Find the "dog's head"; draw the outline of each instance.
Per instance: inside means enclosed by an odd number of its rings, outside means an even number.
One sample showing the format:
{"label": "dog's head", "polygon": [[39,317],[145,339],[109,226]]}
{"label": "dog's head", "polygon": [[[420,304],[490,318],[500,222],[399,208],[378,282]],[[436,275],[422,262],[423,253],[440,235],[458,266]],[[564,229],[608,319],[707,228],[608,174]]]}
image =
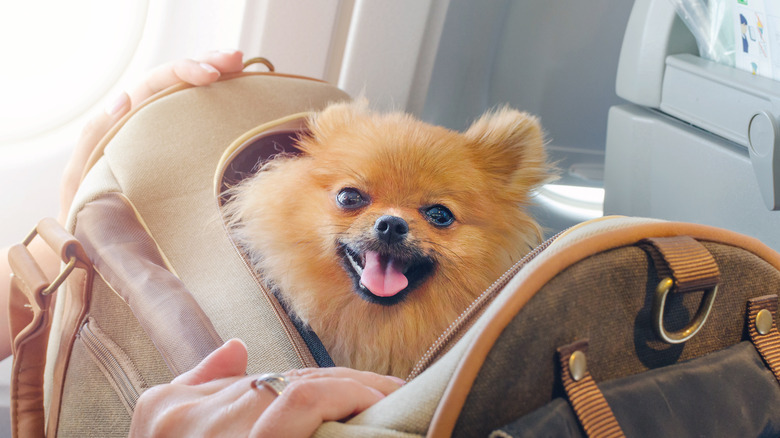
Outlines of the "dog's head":
{"label": "dog's head", "polygon": [[365,318],[364,327],[395,324],[402,318],[419,318],[418,326],[429,326],[431,332],[442,329],[476,296],[541,240],[541,229],[526,212],[533,190],[551,178],[541,130],[535,117],[506,108],[485,115],[462,133],[427,124],[400,113],[373,114],[363,102],[332,105],[309,120],[309,132],[296,144],[302,155],[276,158],[264,166],[256,176],[234,188],[234,200],[226,207],[234,236],[254,258],[254,264],[263,277],[277,287],[297,316],[309,323],[321,336],[350,312],[350,318]]}

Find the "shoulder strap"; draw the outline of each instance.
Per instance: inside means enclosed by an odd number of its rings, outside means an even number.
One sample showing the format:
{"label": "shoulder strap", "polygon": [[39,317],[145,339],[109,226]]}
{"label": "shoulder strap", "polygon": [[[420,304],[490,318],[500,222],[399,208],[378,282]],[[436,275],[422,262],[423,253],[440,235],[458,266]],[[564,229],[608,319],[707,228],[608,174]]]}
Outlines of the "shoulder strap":
{"label": "shoulder strap", "polygon": [[127,304],[135,317],[154,344],[174,377],[192,368],[223,343],[212,323],[190,292],[168,265],[156,242],[150,236],[130,202],[121,193],[108,193],[89,203],[79,212],[76,227],[76,235],[93,261],[95,268]]}
{"label": "shoulder strap", "polygon": [[[9,318],[11,333],[13,340],[13,378],[11,384],[11,419],[13,436],[36,437],[44,437],[45,423],[43,400],[43,379],[51,320],[51,311],[54,291],[61,285],[74,269],[80,269],[82,277],[91,275],[91,264],[81,245],[53,219],[48,218],[41,221],[23,243],[12,247],[9,253],[9,263],[12,269],[11,288],[9,300]],[[40,235],[54,251],[60,255],[66,267],[54,281],[50,282],[27,248],[36,235]]]}

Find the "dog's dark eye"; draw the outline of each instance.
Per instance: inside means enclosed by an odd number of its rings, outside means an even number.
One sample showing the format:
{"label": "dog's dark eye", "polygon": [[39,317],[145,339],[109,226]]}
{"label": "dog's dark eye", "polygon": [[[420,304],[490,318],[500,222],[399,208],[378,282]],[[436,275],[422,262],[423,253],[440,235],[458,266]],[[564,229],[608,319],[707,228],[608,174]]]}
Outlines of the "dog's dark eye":
{"label": "dog's dark eye", "polygon": [[338,193],[336,198],[339,205],[343,208],[350,209],[354,209],[359,208],[367,204],[368,202],[367,198],[360,192],[356,189],[352,188],[344,188]]}
{"label": "dog's dark eye", "polygon": [[434,205],[426,208],[422,211],[428,221],[432,223],[433,225],[441,227],[445,227],[451,225],[455,219],[451,211],[445,207],[441,205]]}

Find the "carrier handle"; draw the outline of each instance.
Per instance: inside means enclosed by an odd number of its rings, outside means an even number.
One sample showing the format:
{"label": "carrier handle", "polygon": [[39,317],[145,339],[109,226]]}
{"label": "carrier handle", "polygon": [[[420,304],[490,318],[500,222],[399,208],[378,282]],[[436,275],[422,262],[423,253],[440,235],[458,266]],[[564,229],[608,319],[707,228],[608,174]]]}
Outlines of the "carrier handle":
{"label": "carrier handle", "polygon": [[[79,242],[52,218],[47,218],[42,220],[23,242],[10,248],[8,258],[12,272],[8,311],[13,353],[13,378],[11,384],[11,419],[13,436],[45,436],[45,421],[43,403],[43,377],[46,364],[46,356],[51,320],[51,308],[54,297],[52,293],[67,279],[75,268],[90,269],[91,262]],[[64,269],[51,283],[28,249],[28,247],[38,234],[55,251],[66,265]]]}
{"label": "carrier handle", "polygon": [[275,68],[273,64],[266,58],[262,57],[253,57],[243,62],[243,70],[246,70],[250,66],[254,64],[262,64],[266,66],[270,72],[274,72]]}

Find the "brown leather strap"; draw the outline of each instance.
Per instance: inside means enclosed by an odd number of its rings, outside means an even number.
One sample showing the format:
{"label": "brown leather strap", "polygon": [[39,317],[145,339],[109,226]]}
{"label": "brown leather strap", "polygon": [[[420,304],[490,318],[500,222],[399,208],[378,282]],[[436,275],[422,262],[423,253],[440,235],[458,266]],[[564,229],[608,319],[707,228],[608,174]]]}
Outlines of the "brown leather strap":
{"label": "brown leather strap", "polygon": [[24,244],[16,245],[9,250],[9,263],[13,272],[9,300],[9,321],[11,333],[14,339],[12,347],[14,356],[11,386],[11,414],[12,432],[14,436],[33,437],[44,436],[45,420],[43,402],[43,378],[46,361],[46,353],[51,322],[51,305],[53,301],[53,290],[47,290],[52,283],[47,278],[26,246],[39,233],[65,263],[69,263],[75,268],[84,269],[89,267],[90,263],[79,243],[52,219],[46,219],[40,222],[33,233],[26,239]]}
{"label": "brown leather strap", "polygon": [[606,400],[587,369],[586,360],[588,345],[587,340],[581,340],[558,349],[563,385],[570,402],[581,424],[589,438],[624,437],[623,432]]}
{"label": "brown leather strap", "polygon": [[713,288],[719,283],[719,269],[713,257],[703,245],[689,236],[673,236],[675,237],[647,238],[640,242],[640,246],[650,254],[660,278],[672,277],[677,292],[685,292],[698,291]]}
{"label": "brown leather strap", "polygon": [[75,232],[94,262],[95,268],[103,278],[128,305],[141,326],[150,338],[175,377],[190,370],[209,354],[224,343],[206,314],[181,280],[170,270],[165,257],[128,199],[119,193],[107,193],[85,205],[79,213]]}
{"label": "brown leather strap", "polygon": [[[24,276],[14,274],[11,279],[11,287],[9,299],[9,319],[12,335],[16,334],[12,346],[14,354],[11,387],[11,423],[13,436],[18,437],[24,436],[37,437],[44,437],[43,382],[47,336],[51,324],[48,310],[51,296],[44,297],[41,293],[49,283],[37,281],[33,283],[23,280]],[[28,250],[19,244],[9,251],[9,260],[28,258],[20,254]],[[22,262],[30,269],[32,265]]]}
{"label": "brown leather strap", "polygon": [[778,295],[770,295],[751,299],[748,302],[748,329],[751,340],[760,354],[779,382],[780,382],[780,333],[777,328],[776,317],[778,306]]}
{"label": "brown leather strap", "polygon": [[95,273],[94,269],[74,271],[67,279],[67,294],[59,294],[58,300],[62,301],[58,306],[62,307],[61,325],[59,331],[59,346],[54,364],[51,393],[50,408],[47,417],[47,436],[54,437],[58,429],[63,393],[65,385],[65,377],[67,373],[71,355],[81,323],[86,319],[91,301],[92,283]]}

